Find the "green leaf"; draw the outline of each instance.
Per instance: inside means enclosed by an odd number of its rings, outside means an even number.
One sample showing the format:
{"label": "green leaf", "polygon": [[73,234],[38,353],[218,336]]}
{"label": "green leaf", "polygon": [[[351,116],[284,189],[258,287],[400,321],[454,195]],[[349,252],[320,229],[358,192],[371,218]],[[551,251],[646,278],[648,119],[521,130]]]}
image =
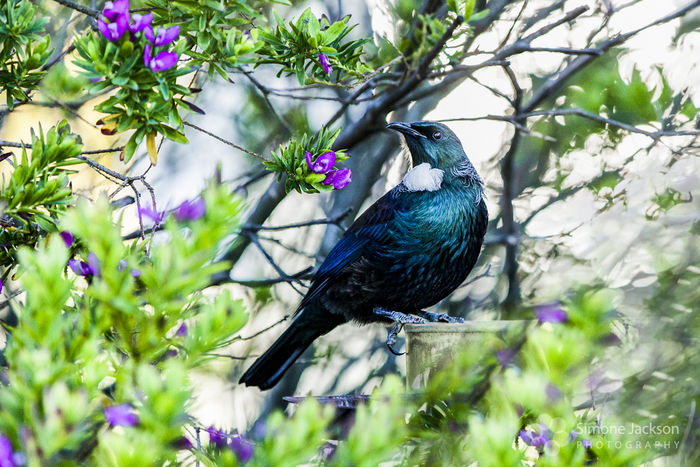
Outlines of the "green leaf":
{"label": "green leaf", "polygon": [[465,3],[463,16],[465,22],[470,20],[471,17],[474,9],[475,4],[475,0],[466,0]]}
{"label": "green leaf", "polygon": [[188,141],[184,134],[166,125],[162,124],[159,127],[162,133],[168,138],[178,143],[184,144],[188,142]]}

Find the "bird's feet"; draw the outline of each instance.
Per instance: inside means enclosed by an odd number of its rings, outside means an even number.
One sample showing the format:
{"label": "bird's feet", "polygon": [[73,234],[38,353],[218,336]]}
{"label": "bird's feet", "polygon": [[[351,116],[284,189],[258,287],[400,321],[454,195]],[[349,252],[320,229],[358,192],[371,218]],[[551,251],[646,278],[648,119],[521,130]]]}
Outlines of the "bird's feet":
{"label": "bird's feet", "polygon": [[425,311],[419,311],[417,314],[424,319],[429,322],[435,322],[458,323],[463,323],[465,319],[458,317],[453,317],[447,314],[443,313],[436,313]]}
{"label": "bird's feet", "polygon": [[427,321],[423,318],[418,316],[384,309],[384,308],[377,307],[373,309],[373,313],[379,317],[392,321],[396,323],[405,324],[421,324]]}
{"label": "bird's feet", "polygon": [[403,325],[408,323],[415,324],[425,323],[426,321],[421,317],[394,311],[388,310],[378,307],[373,310],[374,314],[382,318],[393,321],[395,324],[388,333],[386,345],[391,353],[398,356],[402,355],[405,353],[396,351],[393,346],[396,344],[398,334],[403,327]]}
{"label": "bird's feet", "polygon": [[391,353],[397,356],[401,356],[406,352],[399,352],[392,347],[396,344],[398,333],[403,329],[403,323],[398,322],[389,330],[386,343],[387,347]]}

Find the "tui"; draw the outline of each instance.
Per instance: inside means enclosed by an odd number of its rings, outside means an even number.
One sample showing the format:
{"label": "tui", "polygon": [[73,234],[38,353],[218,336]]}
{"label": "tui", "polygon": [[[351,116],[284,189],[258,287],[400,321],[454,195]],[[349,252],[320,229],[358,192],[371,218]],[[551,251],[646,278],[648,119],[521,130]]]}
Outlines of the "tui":
{"label": "tui", "polygon": [[419,323],[427,321],[459,321],[446,315],[426,312],[422,309],[438,303],[461,284],[476,263],[487,227],[488,216],[481,179],[466,155],[457,136],[443,124],[432,122],[398,123],[390,123],[387,128],[403,133],[411,155],[413,167],[400,183],[367,209],[348,229],[319,268],[289,327],[265,353],[244,373],[239,382],[265,390],[274,386],[291,365],[316,338],[349,321],[362,323],[379,322],[398,323],[393,331],[394,336],[403,323]]}

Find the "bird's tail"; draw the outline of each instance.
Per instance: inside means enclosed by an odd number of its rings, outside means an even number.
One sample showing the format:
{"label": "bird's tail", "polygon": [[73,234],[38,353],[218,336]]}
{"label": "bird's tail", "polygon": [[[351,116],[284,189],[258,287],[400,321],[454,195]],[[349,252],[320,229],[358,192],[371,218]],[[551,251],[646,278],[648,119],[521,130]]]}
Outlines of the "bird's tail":
{"label": "bird's tail", "polygon": [[310,345],[315,339],[328,332],[343,322],[337,320],[335,316],[324,312],[323,316],[319,316],[314,306],[303,310],[295,317],[291,324],[263,355],[257,359],[243,375],[238,382],[249,386],[256,386],[263,390],[269,389],[275,385],[294,362]]}

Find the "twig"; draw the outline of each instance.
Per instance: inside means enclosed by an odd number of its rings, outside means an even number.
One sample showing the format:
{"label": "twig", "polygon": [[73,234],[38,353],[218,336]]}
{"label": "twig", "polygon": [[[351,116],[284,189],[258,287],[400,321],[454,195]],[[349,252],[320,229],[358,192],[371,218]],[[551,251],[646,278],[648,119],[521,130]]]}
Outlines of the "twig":
{"label": "twig", "polygon": [[275,244],[279,246],[292,253],[309,258],[314,259],[316,256],[313,254],[307,253],[287,244],[276,238],[265,236],[258,234],[258,238],[261,240],[270,242]]}
{"label": "twig", "polygon": [[275,231],[309,226],[321,224],[337,224],[353,210],[350,207],[338,215],[329,218],[319,219],[284,225],[278,226],[269,226],[250,224],[244,224],[241,229],[243,231],[247,231],[254,232],[262,230]]}
{"label": "twig", "polygon": [[46,71],[55,65],[59,62],[68,54],[74,51],[76,47],[75,44],[71,44],[68,48],[48,61],[42,66],[41,70]]}
{"label": "twig", "polygon": [[584,48],[580,49],[564,47],[537,47],[529,46],[526,50],[530,52],[547,52],[560,53],[574,55],[590,55],[599,56],[603,54],[602,50],[598,48]]}
{"label": "twig", "polygon": [[198,126],[191,123],[185,121],[183,124],[190,127],[195,129],[221,142],[241,151],[245,153],[253,156],[267,163],[267,159],[263,156],[259,154],[252,151],[246,149],[234,143],[212,133]]}
{"label": "twig", "polygon": [[269,98],[271,91],[254,77],[252,72],[242,69],[243,73],[256,88],[260,93],[265,101],[270,111],[274,114],[276,119],[284,129],[288,135],[293,134],[288,124],[284,120],[275,107],[271,102]]}
{"label": "twig", "polygon": [[623,129],[631,132],[641,134],[657,141],[660,137],[676,136],[685,136],[700,135],[700,130],[665,130],[649,131],[612,119],[603,116],[598,114],[592,113],[580,108],[572,108],[570,109],[557,109],[534,111],[518,115],[517,118],[527,118],[541,116],[557,116],[574,115],[586,118]]}
{"label": "twig", "polygon": [[100,12],[95,9],[81,5],[70,0],[53,0],[56,2],[67,7],[89,16],[96,19],[100,19]]}
{"label": "twig", "polygon": [[251,232],[244,232],[249,237],[251,241],[258,249],[262,253],[266,260],[285,281],[298,293],[302,296],[304,296],[304,293],[297,289],[294,285],[294,283],[302,284],[301,280],[297,278],[291,276],[284,271],[274,260],[271,256],[260,243],[255,234]]}
{"label": "twig", "polygon": [[234,340],[238,341],[242,341],[251,340],[266,332],[275,327],[288,320],[291,315],[285,315],[284,317],[272,324],[256,332],[249,336],[245,337],[238,337]]}
{"label": "twig", "polygon": [[25,291],[21,289],[11,293],[4,301],[0,302],[0,310],[1,310],[8,306],[11,300],[24,292]]}
{"label": "twig", "polygon": [[285,277],[258,279],[247,280],[231,278],[232,277],[222,278],[216,282],[210,282],[209,286],[221,285],[225,283],[233,283],[247,287],[253,288],[260,287],[264,287],[290,281],[308,278],[310,273],[313,272],[313,267],[308,267],[303,270]]}
{"label": "twig", "polygon": [[[124,147],[120,145],[120,147],[90,150],[83,151],[79,154],[83,155],[90,154],[100,154],[105,153],[118,152],[122,151]],[[0,140],[0,147],[6,146],[4,147],[24,148],[31,149],[33,145],[26,143],[20,143],[9,141]]]}
{"label": "twig", "polygon": [[[575,59],[565,68],[547,81],[534,92],[529,102],[522,106],[522,113],[528,113],[532,111],[543,101],[550,96],[565,83],[568,79],[586,66],[598,56],[593,55],[580,55]],[[596,48],[604,52],[623,43],[633,36],[651,27],[670,21],[683,15],[692,9],[700,5],[700,0],[694,0],[685,6],[668,15],[651,22],[644,26],[630,32],[612,37],[598,44]]]}

